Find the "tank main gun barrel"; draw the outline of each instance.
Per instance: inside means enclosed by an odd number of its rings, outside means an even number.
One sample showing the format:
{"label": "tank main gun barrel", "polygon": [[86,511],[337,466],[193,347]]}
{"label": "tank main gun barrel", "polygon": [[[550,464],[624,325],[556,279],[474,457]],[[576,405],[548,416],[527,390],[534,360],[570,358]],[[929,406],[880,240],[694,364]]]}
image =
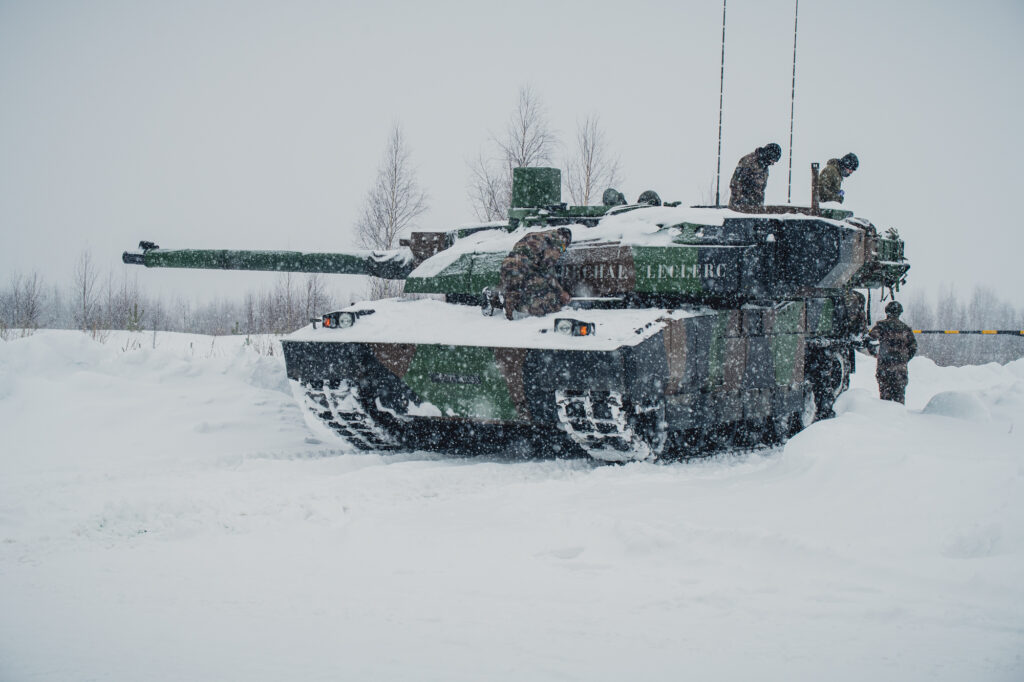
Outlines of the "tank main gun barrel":
{"label": "tank main gun barrel", "polygon": [[122,257],[123,263],[142,265],[146,267],[239,270],[365,275],[394,280],[405,279],[414,268],[413,253],[407,248],[382,251],[361,250],[343,253],[306,253],[295,251],[253,251],[243,250],[161,249],[150,242],[140,242],[141,253],[124,252]]}

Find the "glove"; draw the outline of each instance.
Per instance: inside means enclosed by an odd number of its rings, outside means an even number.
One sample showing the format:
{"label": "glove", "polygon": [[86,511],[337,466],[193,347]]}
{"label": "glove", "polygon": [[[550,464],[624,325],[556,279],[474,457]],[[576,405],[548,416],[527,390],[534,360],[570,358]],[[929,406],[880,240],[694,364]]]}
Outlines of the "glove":
{"label": "glove", "polygon": [[842,203],[844,199],[845,194],[844,190],[839,190],[839,202]]}

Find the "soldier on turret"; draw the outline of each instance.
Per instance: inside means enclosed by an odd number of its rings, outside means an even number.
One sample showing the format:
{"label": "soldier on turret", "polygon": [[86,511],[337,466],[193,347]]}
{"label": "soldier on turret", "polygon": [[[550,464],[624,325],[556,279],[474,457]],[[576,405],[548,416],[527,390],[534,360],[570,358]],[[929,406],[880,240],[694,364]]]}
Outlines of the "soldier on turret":
{"label": "soldier on turret", "polygon": [[834,158],[829,160],[819,175],[818,190],[819,202],[837,202],[842,203],[844,199],[844,192],[841,188],[842,179],[848,176],[858,168],[859,164],[858,157],[852,152],[839,159]]}
{"label": "soldier on turret", "polygon": [[504,293],[504,306],[506,317],[510,320],[529,315],[540,316],[559,310],[568,303],[571,297],[562,287],[556,277],[557,262],[572,240],[572,231],[568,228],[563,227],[555,230],[530,233],[518,241],[502,263],[500,271],[501,288]]}
{"label": "soldier on turret", "polygon": [[756,212],[763,208],[765,191],[769,170],[769,166],[777,162],[781,157],[781,147],[776,143],[770,143],[742,157],[738,163],[730,182],[730,197],[729,208],[739,211]]}
{"label": "soldier on turret", "polygon": [[903,310],[901,303],[892,300],[885,308],[886,319],[879,321],[869,332],[869,337],[877,342],[877,348],[869,347],[872,353],[877,356],[877,364],[876,375],[881,399],[904,403],[906,386],[908,382],[908,362],[917,352],[917,343],[912,330],[898,318]]}

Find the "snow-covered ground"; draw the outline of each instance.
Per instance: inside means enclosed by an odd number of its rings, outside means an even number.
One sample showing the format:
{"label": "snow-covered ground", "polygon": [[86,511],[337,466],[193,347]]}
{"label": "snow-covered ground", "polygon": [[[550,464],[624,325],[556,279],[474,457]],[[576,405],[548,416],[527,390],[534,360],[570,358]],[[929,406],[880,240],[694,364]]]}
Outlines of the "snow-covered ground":
{"label": "snow-covered ground", "polygon": [[871,359],[862,357],[852,390],[840,398],[837,419],[820,422],[776,450],[673,464],[599,465],[588,461],[463,459],[420,453],[392,456],[354,454],[311,438],[287,385],[280,356],[261,356],[239,338],[114,333],[102,344],[76,332],[46,332],[0,345],[0,680],[912,680],[1024,680],[1024,364],[942,369],[925,359],[913,360],[907,408],[877,400]]}

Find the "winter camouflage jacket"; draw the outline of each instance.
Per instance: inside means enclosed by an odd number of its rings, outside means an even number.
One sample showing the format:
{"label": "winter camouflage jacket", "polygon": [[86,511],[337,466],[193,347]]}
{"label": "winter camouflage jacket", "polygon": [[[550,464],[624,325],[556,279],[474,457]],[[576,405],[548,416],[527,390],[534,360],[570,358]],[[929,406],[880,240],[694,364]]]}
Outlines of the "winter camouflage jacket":
{"label": "winter camouflage jacket", "polygon": [[833,158],[828,161],[824,169],[820,172],[818,182],[818,191],[819,201],[824,202],[838,202],[842,203],[843,199],[841,192],[842,175],[838,159]]}
{"label": "winter camouflage jacket", "polygon": [[769,166],[758,159],[758,150],[742,157],[738,163],[730,182],[730,197],[729,208],[741,211],[764,207],[764,199],[765,189],[768,178]]}
{"label": "winter camouflage jacket", "polygon": [[877,323],[873,329],[869,332],[869,336],[878,341],[879,345],[877,352],[877,375],[892,373],[906,374],[908,361],[915,356],[917,349],[917,342],[912,330],[896,317],[888,317]]}
{"label": "winter camouflage jacket", "polygon": [[515,311],[538,316],[559,310],[568,303],[571,297],[562,287],[556,278],[558,261],[568,244],[557,230],[531,233],[519,240],[502,263],[500,274],[501,288],[505,295],[505,315],[511,320]]}

